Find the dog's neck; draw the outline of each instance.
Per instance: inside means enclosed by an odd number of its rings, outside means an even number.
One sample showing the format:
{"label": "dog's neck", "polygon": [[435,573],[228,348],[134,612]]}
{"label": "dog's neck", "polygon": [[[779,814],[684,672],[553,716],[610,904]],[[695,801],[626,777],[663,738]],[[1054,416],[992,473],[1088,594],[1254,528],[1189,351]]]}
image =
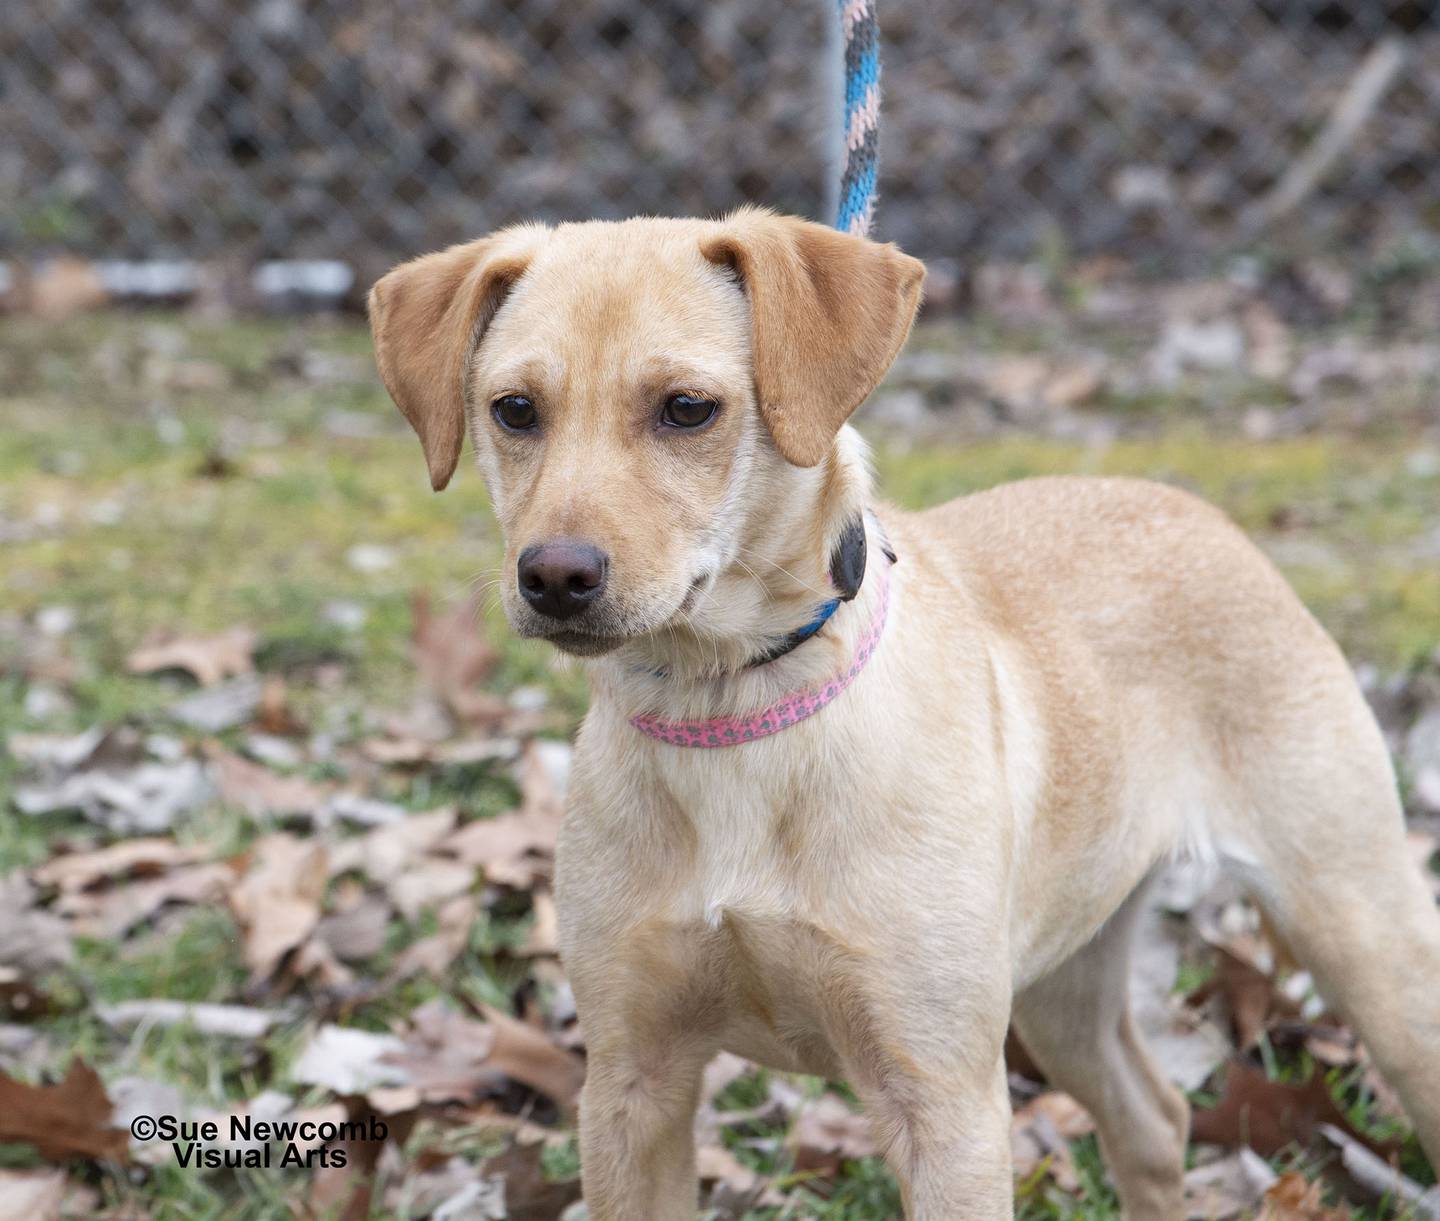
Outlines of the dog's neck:
{"label": "dog's neck", "polygon": [[[872,489],[863,442],[847,427],[826,460],[811,470],[787,473],[783,490],[765,515],[753,515],[741,537],[730,542],[728,561],[700,595],[689,621],[640,639],[591,666],[596,699],[614,701],[626,716],[643,711],[678,716],[728,715],[761,705],[793,689],[827,680],[849,660],[849,653],[873,613],[874,573],[884,545],[874,518],[867,511]],[[841,602],[817,634],[792,648],[783,647],[833,599]],[[865,574],[846,571],[845,564],[855,565],[858,545],[869,551]]]}

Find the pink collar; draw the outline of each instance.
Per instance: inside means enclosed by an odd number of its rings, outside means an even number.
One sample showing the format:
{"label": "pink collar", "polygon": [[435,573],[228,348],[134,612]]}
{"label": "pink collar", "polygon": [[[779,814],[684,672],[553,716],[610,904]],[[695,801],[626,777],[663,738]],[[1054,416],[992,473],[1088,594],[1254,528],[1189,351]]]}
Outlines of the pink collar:
{"label": "pink collar", "polygon": [[642,715],[631,718],[631,724],[651,738],[677,746],[701,748],[714,748],[738,745],[774,734],[813,715],[835,699],[854,681],[876,650],[886,623],[889,599],[890,564],[878,565],[879,586],[878,603],[870,626],[858,643],[856,653],[849,667],[821,685],[791,694],[760,710],[741,717],[726,717],[689,721],[668,721]]}

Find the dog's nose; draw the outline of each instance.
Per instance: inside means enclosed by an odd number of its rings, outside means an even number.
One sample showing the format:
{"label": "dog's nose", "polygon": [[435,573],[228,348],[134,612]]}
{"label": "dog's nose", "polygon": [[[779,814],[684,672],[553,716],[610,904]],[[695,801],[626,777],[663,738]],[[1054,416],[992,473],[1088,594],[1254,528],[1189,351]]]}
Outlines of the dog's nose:
{"label": "dog's nose", "polygon": [[528,547],[520,554],[517,567],[519,589],[526,601],[541,614],[559,620],[569,619],[577,614],[598,597],[605,587],[608,568],[608,557],[593,545],[571,540],[558,540]]}

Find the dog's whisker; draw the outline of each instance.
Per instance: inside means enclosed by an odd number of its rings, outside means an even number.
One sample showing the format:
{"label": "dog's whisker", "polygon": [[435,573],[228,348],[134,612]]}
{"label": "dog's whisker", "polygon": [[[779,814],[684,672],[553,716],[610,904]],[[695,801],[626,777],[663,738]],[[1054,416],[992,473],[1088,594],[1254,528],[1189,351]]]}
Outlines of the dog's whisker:
{"label": "dog's whisker", "polygon": [[789,578],[805,589],[823,599],[832,595],[816,588],[774,561],[752,549],[737,545],[737,549],[769,565]]}

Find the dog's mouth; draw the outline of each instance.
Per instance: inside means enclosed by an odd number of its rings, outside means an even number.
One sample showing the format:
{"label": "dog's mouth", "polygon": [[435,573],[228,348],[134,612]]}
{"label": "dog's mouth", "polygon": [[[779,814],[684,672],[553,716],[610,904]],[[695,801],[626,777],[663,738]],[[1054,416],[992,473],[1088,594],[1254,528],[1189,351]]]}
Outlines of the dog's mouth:
{"label": "dog's mouth", "polygon": [[571,630],[562,630],[543,636],[545,640],[565,652],[580,657],[597,657],[613,651],[627,641],[631,637],[620,635],[599,635]]}
{"label": "dog's mouth", "polygon": [[627,643],[651,634],[673,624],[691,611],[708,585],[712,575],[705,573],[692,579],[680,601],[673,609],[657,616],[644,616],[643,621],[637,622],[628,615],[603,614],[592,617],[587,614],[578,617],[578,622],[551,625],[542,619],[527,617],[514,625],[522,636],[542,639],[567,653],[581,657],[597,657],[613,651]]}

